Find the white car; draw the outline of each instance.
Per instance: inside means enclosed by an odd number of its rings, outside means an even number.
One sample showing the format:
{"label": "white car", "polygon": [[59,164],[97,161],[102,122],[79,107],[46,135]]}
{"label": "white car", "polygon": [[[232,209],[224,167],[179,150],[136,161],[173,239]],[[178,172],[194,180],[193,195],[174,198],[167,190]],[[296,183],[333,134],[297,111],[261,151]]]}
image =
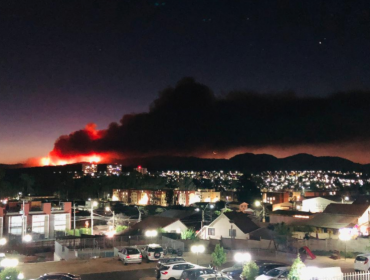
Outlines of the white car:
{"label": "white car", "polygon": [[354,263],[354,267],[355,271],[369,271],[370,267],[370,261],[369,263],[370,258],[370,254],[359,254],[361,255],[357,255]]}
{"label": "white car", "polygon": [[126,247],[124,248],[118,252],[119,259],[126,265],[129,263],[137,263],[141,264],[142,262],[142,255],[140,251],[137,248],[133,247]]}
{"label": "white car", "polygon": [[186,262],[181,263],[177,262],[178,263],[171,263],[162,265],[159,270],[159,278],[156,279],[167,280],[173,280],[180,279],[182,272],[187,269],[197,268],[201,268],[201,266]]}
{"label": "white car", "polygon": [[143,250],[142,251],[142,257],[147,259],[149,261],[157,261],[164,256],[163,249],[159,244],[150,244],[146,246],[145,246]]}
{"label": "white car", "polygon": [[275,268],[269,271],[265,274],[261,275],[256,278],[256,280],[274,280],[282,278],[287,278],[287,277],[289,273],[290,267],[277,267],[279,268]]}

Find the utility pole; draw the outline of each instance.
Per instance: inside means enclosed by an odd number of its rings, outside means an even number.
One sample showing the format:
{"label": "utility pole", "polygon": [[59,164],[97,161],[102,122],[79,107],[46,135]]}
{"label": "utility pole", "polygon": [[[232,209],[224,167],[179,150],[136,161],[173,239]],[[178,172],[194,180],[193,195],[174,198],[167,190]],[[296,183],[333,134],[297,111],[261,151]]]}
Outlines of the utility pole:
{"label": "utility pole", "polygon": [[93,214],[93,207],[94,203],[95,202],[91,201],[91,235],[94,235],[93,228],[94,224],[93,226],[94,219]]}
{"label": "utility pole", "polygon": [[205,209],[202,209],[202,218],[201,225],[201,229],[203,229],[204,223],[204,213]]}
{"label": "utility pole", "polygon": [[76,205],[74,202],[74,236],[76,236]]}
{"label": "utility pole", "polygon": [[115,230],[115,213],[116,212],[112,211],[113,215],[113,230]]}
{"label": "utility pole", "polygon": [[22,213],[22,240],[26,234],[26,223],[25,208],[25,201],[23,198]]}

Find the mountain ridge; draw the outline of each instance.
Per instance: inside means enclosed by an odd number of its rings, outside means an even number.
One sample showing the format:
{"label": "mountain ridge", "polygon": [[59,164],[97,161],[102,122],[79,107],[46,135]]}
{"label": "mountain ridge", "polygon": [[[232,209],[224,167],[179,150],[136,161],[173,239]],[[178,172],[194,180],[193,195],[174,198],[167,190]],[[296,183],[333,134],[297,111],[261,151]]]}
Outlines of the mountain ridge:
{"label": "mountain ridge", "polygon": [[[341,157],[321,156],[319,157],[308,154],[302,153],[283,158],[278,158],[272,155],[266,154],[243,153],[227,159],[202,158],[194,157],[170,156],[156,156],[140,158],[118,159],[111,162],[122,164],[125,170],[139,165],[147,168],[152,171],[167,170],[241,170],[246,170],[252,172],[286,170],[320,170],[353,171],[370,172],[370,164],[360,164]],[[43,168],[41,167],[27,167],[19,164],[15,165],[8,165],[0,164],[0,169],[13,169],[36,168]],[[82,163],[63,166],[49,166],[49,169],[69,169],[79,167]]]}

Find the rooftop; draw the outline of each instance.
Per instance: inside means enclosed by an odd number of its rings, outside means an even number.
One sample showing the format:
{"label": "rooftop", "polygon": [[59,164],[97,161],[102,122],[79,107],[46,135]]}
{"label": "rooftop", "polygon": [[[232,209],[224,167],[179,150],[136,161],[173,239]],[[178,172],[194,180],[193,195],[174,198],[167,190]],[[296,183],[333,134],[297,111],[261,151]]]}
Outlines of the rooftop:
{"label": "rooftop", "polygon": [[323,213],[330,214],[332,214],[353,215],[358,217],[363,215],[365,211],[369,208],[369,204],[338,204],[334,203],[328,205],[323,212]]}
{"label": "rooftop", "polygon": [[227,212],[223,213],[229,220],[233,221],[234,224],[244,233],[249,233],[255,230],[259,229],[259,226],[253,222],[249,216],[248,215],[241,212],[238,212],[235,211],[231,212]]}

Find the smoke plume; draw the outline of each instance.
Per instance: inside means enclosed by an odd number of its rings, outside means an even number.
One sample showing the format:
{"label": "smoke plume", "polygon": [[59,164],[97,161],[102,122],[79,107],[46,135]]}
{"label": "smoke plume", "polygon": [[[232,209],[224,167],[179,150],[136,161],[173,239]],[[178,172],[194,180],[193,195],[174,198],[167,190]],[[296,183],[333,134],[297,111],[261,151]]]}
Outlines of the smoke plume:
{"label": "smoke plume", "polygon": [[119,123],[111,123],[107,129],[97,131],[94,124],[89,124],[86,128],[60,137],[56,140],[54,148],[50,154],[50,158],[68,159],[98,155],[112,155],[120,157],[159,155],[195,155],[214,154],[231,150],[277,146],[284,147],[321,145],[366,142],[370,139],[370,111],[368,107],[370,103],[370,94],[366,92],[350,92],[333,94],[326,97],[300,97],[291,92],[268,94],[259,94],[254,92],[234,91],[220,97],[215,96],[210,88],[190,78],[184,78],[177,83],[175,87],[169,87],[163,90],[150,106],[149,112],[145,113],[124,115]]}

